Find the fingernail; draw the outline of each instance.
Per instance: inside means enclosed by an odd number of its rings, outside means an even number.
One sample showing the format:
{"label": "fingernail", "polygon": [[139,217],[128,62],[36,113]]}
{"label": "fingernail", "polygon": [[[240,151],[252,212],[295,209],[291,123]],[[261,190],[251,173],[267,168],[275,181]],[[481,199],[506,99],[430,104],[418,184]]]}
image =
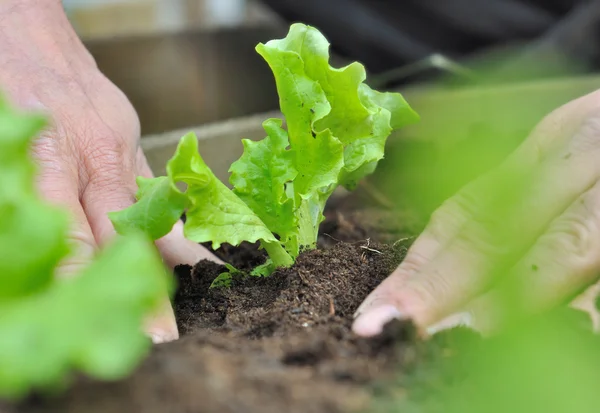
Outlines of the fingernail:
{"label": "fingernail", "polygon": [[383,331],[383,327],[389,322],[395,319],[405,319],[404,315],[395,307],[391,305],[386,305],[371,309],[359,315],[354,322],[352,328],[355,333],[361,336],[367,337],[371,337],[379,334]]}
{"label": "fingernail", "polygon": [[165,342],[163,336],[157,334],[151,333],[149,335],[151,339],[154,344],[160,344]]}
{"label": "fingernail", "polygon": [[174,334],[167,334],[149,333],[149,335],[151,339],[154,344],[160,344],[169,342],[174,341],[178,339],[178,337],[173,335]]}

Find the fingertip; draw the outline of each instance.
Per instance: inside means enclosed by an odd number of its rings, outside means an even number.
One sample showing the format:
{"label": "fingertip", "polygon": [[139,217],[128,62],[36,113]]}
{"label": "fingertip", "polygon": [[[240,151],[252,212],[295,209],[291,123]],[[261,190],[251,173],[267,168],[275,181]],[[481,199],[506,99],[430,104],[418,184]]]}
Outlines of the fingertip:
{"label": "fingertip", "polygon": [[162,304],[157,312],[147,320],[146,325],[145,332],[152,340],[154,344],[164,343],[177,340],[179,338],[179,334],[173,309],[169,300],[165,297],[165,302]]}
{"label": "fingertip", "polygon": [[407,318],[395,306],[386,304],[361,312],[359,312],[352,326],[354,333],[360,336],[367,337],[372,337],[382,333],[384,326],[389,322],[396,319],[401,320]]}

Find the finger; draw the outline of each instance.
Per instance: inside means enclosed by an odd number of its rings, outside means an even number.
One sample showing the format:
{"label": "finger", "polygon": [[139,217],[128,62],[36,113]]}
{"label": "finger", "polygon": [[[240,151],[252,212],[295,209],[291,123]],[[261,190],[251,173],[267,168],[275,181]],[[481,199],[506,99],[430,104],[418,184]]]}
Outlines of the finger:
{"label": "finger", "polygon": [[185,264],[192,266],[202,260],[209,260],[223,265],[223,262],[203,246],[191,241],[184,237],[183,228],[183,223],[179,220],[174,226],[170,233],[155,242],[166,264],[169,268],[173,268],[178,265]]}
{"label": "finger", "polygon": [[[108,217],[108,213],[126,208],[133,204],[135,189],[135,175],[132,168],[127,167],[128,159],[124,159],[122,154],[113,153],[107,158],[96,158],[97,165],[92,167],[87,185],[81,199],[81,203],[84,209],[89,223],[97,243],[103,245],[111,240],[116,234],[113,226]],[[155,343],[159,343],[176,340],[179,336],[174,314],[171,304],[165,291],[165,298],[161,307],[147,320],[146,331],[152,338]]]}
{"label": "finger", "polygon": [[591,186],[598,175],[594,157],[587,153],[582,153],[571,161],[554,161],[548,163],[532,177],[532,186],[526,185],[529,193],[522,198],[518,192],[513,196],[497,200],[499,208],[491,207],[479,210],[472,221],[468,222],[453,241],[417,274],[408,279],[398,297],[410,315],[421,325],[426,326],[457,310],[477,295],[489,288],[491,283],[516,261],[523,252],[532,244],[554,217],[559,216],[578,195],[584,192]]}
{"label": "finger", "polygon": [[468,221],[472,219],[474,207],[485,202],[490,203],[496,194],[497,190],[496,186],[510,184],[521,181],[536,167],[540,164],[546,155],[565,143],[565,137],[571,137],[576,132],[575,127],[579,127],[581,114],[586,112],[580,109],[588,97],[575,100],[556,110],[539,123],[524,142],[505,160],[498,167],[469,183],[456,194],[435,211],[423,233],[416,240],[402,264],[405,273],[413,272],[423,264],[434,258],[459,232]]}
{"label": "finger", "polygon": [[[155,242],[166,264],[171,268],[181,264],[194,265],[198,262],[205,259],[221,264],[224,263],[219,259],[206,248],[184,237],[183,230],[183,223],[179,220],[168,234]],[[138,175],[148,178],[152,178],[153,174],[149,167],[141,149],[138,152]]]}
{"label": "finger", "polygon": [[486,334],[490,334],[502,328],[512,321],[526,317],[538,315],[559,305],[568,303],[597,281],[600,273],[600,184],[596,184],[593,188],[576,200],[560,217],[556,219],[528,252],[511,270],[508,276],[485,295],[471,304],[468,311],[471,315],[471,326]]}
{"label": "finger", "polygon": [[164,343],[176,340],[179,338],[175,315],[170,301],[166,295],[158,309],[146,319],[144,329],[151,338],[154,344]]}
{"label": "finger", "polygon": [[399,310],[397,301],[395,297],[402,288],[407,279],[418,271],[437,256],[459,232],[472,217],[475,203],[473,200],[478,199],[480,203],[491,203],[496,191],[489,190],[494,187],[494,183],[503,180],[509,183],[522,180],[538,163],[540,155],[535,134],[532,139],[525,142],[504,162],[499,167],[469,184],[456,195],[447,201],[433,214],[427,227],[410,248],[406,257],[397,269],[368,296],[354,314],[356,320],[353,326],[355,333],[364,336],[372,336],[380,333],[383,325],[392,319],[404,316]]}
{"label": "finger", "polygon": [[[507,265],[519,251],[533,241],[547,223],[558,214],[580,193],[587,189],[597,175],[597,168],[587,144],[592,133],[587,129],[597,127],[593,124],[583,128],[565,149],[543,156],[539,151],[539,138],[528,141],[502,167],[483,178],[448,202],[435,214],[429,227],[408,254],[405,262],[368,297],[359,309],[353,330],[360,335],[373,335],[379,333],[386,322],[401,315],[415,320],[419,325],[426,326],[450,314],[474,296],[487,288],[492,277],[491,269],[499,264]],[[526,190],[532,191],[522,201],[519,196]],[[536,162],[546,157],[542,167],[535,168]],[[527,182],[534,182],[531,188]]]}

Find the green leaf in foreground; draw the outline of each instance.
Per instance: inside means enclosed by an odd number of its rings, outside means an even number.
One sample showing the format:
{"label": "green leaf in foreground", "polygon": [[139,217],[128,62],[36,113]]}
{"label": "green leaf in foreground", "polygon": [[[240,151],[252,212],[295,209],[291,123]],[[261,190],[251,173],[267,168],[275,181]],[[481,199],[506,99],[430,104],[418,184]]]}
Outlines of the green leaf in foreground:
{"label": "green leaf in foreground", "polygon": [[142,235],[121,239],[107,249],[82,273],[70,279],[56,279],[55,268],[69,253],[68,233],[69,223],[68,213],[42,202],[35,189],[35,166],[28,154],[33,140],[44,124],[39,116],[16,112],[0,99],[0,231],[0,286],[0,398],[18,398],[26,395],[32,390],[53,390],[63,387],[74,370],[102,379],[114,379],[126,375],[144,355],[150,343],[141,330],[143,320],[165,298],[169,282],[154,246]]}
{"label": "green leaf in foreground", "polygon": [[138,237],[129,237],[120,240],[103,252],[97,260],[78,277],[57,281],[43,293],[32,295],[16,302],[0,303],[0,397],[21,397],[31,388],[54,389],[64,385],[72,370],[77,370],[99,379],[115,379],[125,376],[146,353],[150,343],[141,330],[142,319],[158,305],[167,289],[167,279],[160,260],[146,240]]}
{"label": "green leaf in foreground", "polygon": [[[268,119],[263,124],[267,137],[257,142],[243,139],[244,155],[230,167],[232,191],[216,178],[199,155],[196,138],[190,134],[182,138],[176,153],[167,166],[169,189],[179,182],[187,183],[187,220],[184,227],[186,237],[197,242],[212,242],[214,249],[223,243],[238,245],[241,241],[259,242],[269,255],[269,261],[253,271],[253,275],[268,275],[278,267],[291,265],[302,250],[315,248],[320,225],[327,200],[338,185],[351,189],[365,176],[373,172],[384,155],[385,142],[393,130],[418,121],[418,116],[398,93],[383,93],[373,90],[365,84],[366,72],[362,64],[354,63],[342,68],[333,68],[329,63],[329,43],[317,29],[301,24],[293,24],[286,38],[259,44],[256,49],[273,71],[286,126],[285,130],[281,119]],[[168,211],[184,211],[172,193],[165,193],[157,198],[142,195],[137,205],[112,215],[117,231],[125,234],[129,228],[141,229],[155,238],[175,223]],[[169,217],[159,224],[160,215]]]}

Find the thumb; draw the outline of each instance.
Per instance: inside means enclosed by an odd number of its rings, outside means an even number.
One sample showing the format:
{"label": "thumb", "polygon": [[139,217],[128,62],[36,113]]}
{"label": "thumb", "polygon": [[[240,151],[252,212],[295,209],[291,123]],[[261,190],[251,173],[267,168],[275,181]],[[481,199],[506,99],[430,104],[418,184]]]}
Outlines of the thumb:
{"label": "thumb", "polygon": [[[120,176],[110,180],[110,170],[95,179],[91,178],[82,196],[81,202],[96,242],[100,247],[110,241],[116,234],[112,223],[108,217],[109,212],[121,210],[133,204],[135,179],[133,175],[128,179]],[[156,343],[166,342],[176,340],[179,336],[174,314],[171,304],[165,292],[164,303],[156,313],[152,315],[146,324],[146,331]]]}

